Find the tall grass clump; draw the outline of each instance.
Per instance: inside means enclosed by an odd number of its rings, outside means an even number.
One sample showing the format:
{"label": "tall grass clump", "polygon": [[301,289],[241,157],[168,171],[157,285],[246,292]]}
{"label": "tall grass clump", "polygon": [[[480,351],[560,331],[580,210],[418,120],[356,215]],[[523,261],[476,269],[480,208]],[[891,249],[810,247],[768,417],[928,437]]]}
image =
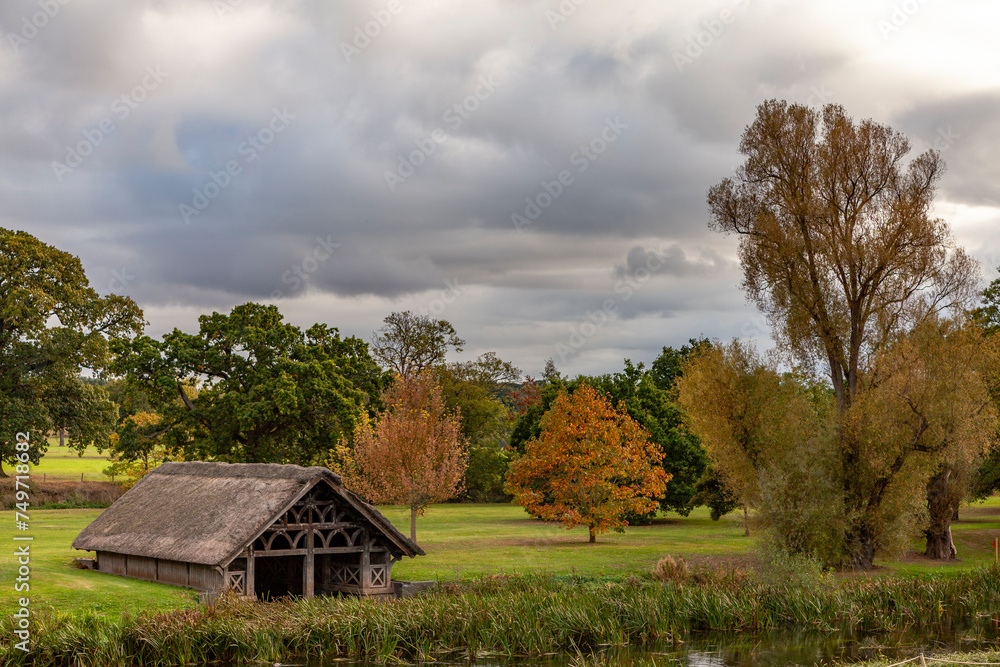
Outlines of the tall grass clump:
{"label": "tall grass clump", "polygon": [[675,560],[672,556],[667,555],[659,560],[654,566],[651,573],[652,578],[665,582],[668,581],[673,581],[681,583],[687,581],[690,575],[690,571],[684,559],[679,557]]}
{"label": "tall grass clump", "polygon": [[[855,579],[810,586],[763,580],[737,571],[692,574],[686,582],[663,583],[652,578],[620,580],[531,576],[486,578],[467,583],[444,585],[418,597],[383,601],[353,597],[326,597],[258,603],[225,596],[215,605],[189,610],[108,619],[94,614],[46,614],[35,619],[33,652],[26,655],[6,644],[0,647],[0,663],[14,665],[97,667],[111,664],[159,666],[215,662],[285,662],[292,657],[318,660],[338,657],[376,661],[540,655],[553,652],[588,653],[601,646],[677,640],[702,631],[758,631],[782,628],[841,628],[866,633],[913,627],[929,627],[959,619],[1000,619],[1000,573],[992,569],[945,577]],[[11,619],[0,622],[0,631],[12,635]]]}

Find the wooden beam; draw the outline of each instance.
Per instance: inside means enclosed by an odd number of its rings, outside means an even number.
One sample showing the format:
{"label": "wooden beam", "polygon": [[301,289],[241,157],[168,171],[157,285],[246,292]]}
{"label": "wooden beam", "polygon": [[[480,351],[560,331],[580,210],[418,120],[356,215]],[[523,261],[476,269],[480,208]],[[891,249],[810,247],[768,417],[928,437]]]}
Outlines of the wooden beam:
{"label": "wooden beam", "polygon": [[287,531],[302,530],[307,529],[310,525],[319,530],[335,530],[339,529],[346,530],[352,530],[366,527],[365,525],[354,523],[319,523],[315,524],[299,523],[290,523],[286,524],[280,523],[275,523],[264,530],[262,534],[268,532]]}
{"label": "wooden beam", "polygon": [[[284,556],[303,555],[307,553],[308,549],[286,549],[282,550],[260,551],[255,552],[255,558]],[[363,553],[363,549],[360,545],[355,547],[343,547],[313,548],[313,555],[326,554]],[[385,548],[373,548],[370,553],[384,552]]]}

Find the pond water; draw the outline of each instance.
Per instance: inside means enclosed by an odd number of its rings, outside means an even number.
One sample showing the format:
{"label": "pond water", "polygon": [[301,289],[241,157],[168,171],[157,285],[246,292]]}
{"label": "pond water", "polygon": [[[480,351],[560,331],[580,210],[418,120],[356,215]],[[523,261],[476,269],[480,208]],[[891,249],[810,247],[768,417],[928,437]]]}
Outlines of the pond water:
{"label": "pond water", "polygon": [[[760,634],[740,633],[702,633],[682,643],[634,647],[602,647],[594,651],[601,659],[590,659],[591,651],[583,651],[584,661],[574,654],[560,654],[531,659],[488,658],[474,661],[444,660],[430,664],[451,665],[513,667],[522,666],[557,667],[577,663],[592,667],[606,662],[613,665],[657,665],[683,667],[772,667],[827,665],[882,658],[903,660],[923,653],[957,651],[983,651],[1000,649],[1000,630],[987,623],[965,623],[942,627],[858,636],[848,632],[792,631],[774,631]],[[316,662],[291,661],[284,663],[315,667],[369,667],[363,663],[348,661]]]}

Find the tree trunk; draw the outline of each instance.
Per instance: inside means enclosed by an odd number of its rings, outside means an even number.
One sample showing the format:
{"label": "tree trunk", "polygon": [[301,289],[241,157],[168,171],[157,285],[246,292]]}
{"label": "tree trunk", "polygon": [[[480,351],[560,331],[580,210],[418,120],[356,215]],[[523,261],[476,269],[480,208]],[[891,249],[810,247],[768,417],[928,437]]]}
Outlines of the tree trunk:
{"label": "tree trunk", "polygon": [[64,443],[66,432],[64,428],[60,428],[59,435],[59,444],[60,448],[65,446],[65,441]]}
{"label": "tree trunk", "polygon": [[745,505],[743,506],[744,526],[744,536],[750,537],[750,535],[747,506]]}
{"label": "tree trunk", "polygon": [[952,539],[950,524],[956,508],[949,493],[950,468],[944,468],[934,475],[928,483],[926,488],[927,496],[927,505],[929,513],[929,524],[924,532],[927,541],[926,545],[925,556],[932,559],[945,560],[952,560],[958,555]]}
{"label": "tree trunk", "polygon": [[0,478],[4,478],[8,477],[8,476],[3,469],[2,460],[0,460]]}
{"label": "tree trunk", "polygon": [[855,526],[847,535],[845,539],[847,562],[852,569],[859,570],[870,570],[874,568],[875,544],[874,534],[871,529],[863,526]]}
{"label": "tree trunk", "polygon": [[596,541],[596,535],[595,530],[593,526],[589,526],[589,543],[595,543]]}
{"label": "tree trunk", "polygon": [[418,508],[415,506],[410,506],[410,539],[414,542],[416,542],[416,528],[417,512]]}

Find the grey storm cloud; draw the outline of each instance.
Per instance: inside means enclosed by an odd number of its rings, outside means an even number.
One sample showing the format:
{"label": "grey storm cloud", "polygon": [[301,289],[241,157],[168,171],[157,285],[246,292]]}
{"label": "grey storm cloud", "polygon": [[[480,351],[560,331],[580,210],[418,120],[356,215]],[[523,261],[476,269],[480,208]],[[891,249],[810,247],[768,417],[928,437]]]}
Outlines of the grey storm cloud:
{"label": "grey storm cloud", "polygon": [[[293,317],[326,322],[366,338],[392,309],[435,309],[456,324],[472,352],[494,349],[534,372],[568,332],[611,299],[616,311],[565,369],[607,371],[624,356],[647,360],[666,344],[681,344],[693,335],[766,336],[740,292],[735,240],[708,231],[705,191],[739,165],[738,140],[760,102],[773,96],[811,104],[842,102],[852,114],[895,124],[922,150],[951,131],[941,192],[950,203],[986,208],[968,235],[986,263],[1000,250],[982,219],[998,220],[1000,160],[992,151],[1000,135],[995,67],[969,68],[969,63],[996,62],[996,41],[966,34],[989,20],[968,21],[962,12],[985,11],[974,1],[927,7],[887,37],[877,22],[891,15],[892,3],[798,3],[768,0],[585,2],[566,14],[555,0],[420,3],[382,0],[13,0],[0,6],[0,225],[28,231],[80,257],[97,289],[128,293],[144,307],[154,335],[174,326],[191,327],[193,315],[250,300],[273,301]],[[951,67],[918,63],[908,45],[926,36],[964,50]]]}

